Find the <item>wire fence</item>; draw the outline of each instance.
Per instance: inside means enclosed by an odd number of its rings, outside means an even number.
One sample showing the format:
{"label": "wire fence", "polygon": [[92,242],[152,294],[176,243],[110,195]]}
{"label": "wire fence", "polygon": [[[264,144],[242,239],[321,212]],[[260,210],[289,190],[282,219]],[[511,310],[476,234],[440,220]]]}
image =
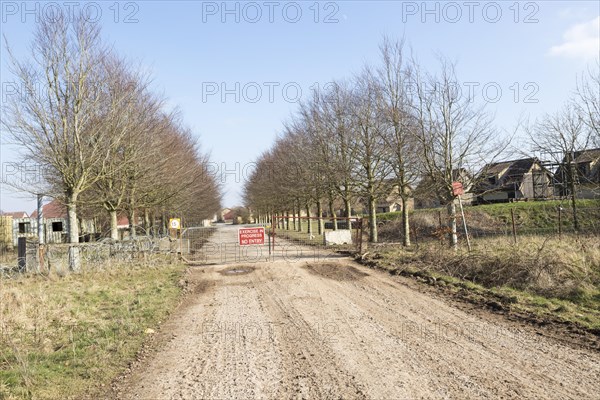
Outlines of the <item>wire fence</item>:
{"label": "wire fence", "polygon": [[[63,275],[73,269],[73,258],[76,258],[77,269],[84,271],[94,269],[108,268],[112,265],[133,263],[150,266],[173,261],[183,255],[206,264],[207,253],[216,254],[222,263],[224,250],[237,249],[237,234],[230,240],[217,235],[214,227],[192,230],[196,236],[177,238],[142,235],[120,241],[105,239],[95,242],[72,244],[48,244],[41,246],[32,238],[23,239],[24,244],[21,250],[9,248],[0,248],[0,275],[5,276],[22,272],[44,273],[55,272]],[[458,209],[456,216],[457,230],[459,243],[465,244],[467,237],[475,244],[490,238],[503,238],[516,243],[536,238],[586,236],[593,237],[600,236],[600,206],[579,206],[575,211],[567,204],[546,204],[533,202],[527,203],[466,207],[463,215]],[[369,227],[367,219],[362,217],[342,218],[277,216],[265,228],[265,258],[276,254],[276,246],[289,252],[291,248],[315,248],[332,254],[340,252],[363,252],[367,247]],[[444,208],[411,211],[410,216],[410,238],[412,243],[417,245],[428,242],[446,243],[450,232],[448,211]],[[378,214],[378,242],[385,244],[401,243],[404,238],[400,213]],[[240,256],[236,251],[236,258],[228,256],[225,261],[249,258]]]}
{"label": "wire fence", "polygon": [[178,257],[178,247],[172,244],[176,239],[164,237],[139,236],[128,240],[120,241],[104,239],[97,242],[79,243],[60,243],[39,245],[38,241],[25,238],[19,239],[19,246],[15,249],[5,249],[0,256],[0,276],[7,277],[24,273],[39,273],[44,274],[53,273],[64,275],[75,269],[81,272],[110,268],[116,265],[132,265],[152,267],[162,265],[166,262],[174,262]]}
{"label": "wire fence", "polygon": [[[494,237],[507,237],[514,241],[535,236],[554,236],[559,238],[565,235],[588,235],[595,236],[600,235],[600,207],[578,207],[575,211],[567,205],[520,204],[518,205],[505,204],[481,207],[468,207],[464,209],[464,216],[457,207],[456,221],[459,240],[464,240],[468,237],[472,240]],[[444,240],[450,233],[449,222],[450,218],[447,209],[438,209],[416,210],[410,214],[410,229],[411,241],[418,243],[423,241],[434,240]],[[401,218],[399,214],[383,214],[378,223],[379,242],[400,242],[404,239]]]}

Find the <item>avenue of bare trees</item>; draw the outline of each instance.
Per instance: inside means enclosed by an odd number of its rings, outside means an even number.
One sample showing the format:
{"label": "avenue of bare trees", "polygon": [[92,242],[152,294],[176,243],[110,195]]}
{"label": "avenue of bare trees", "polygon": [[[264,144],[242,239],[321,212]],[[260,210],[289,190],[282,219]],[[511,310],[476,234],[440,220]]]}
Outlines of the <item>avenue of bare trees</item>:
{"label": "avenue of bare trees", "polygon": [[[455,64],[440,56],[436,71],[425,71],[413,57],[408,56],[403,42],[384,38],[380,46],[380,59],[377,65],[364,67],[362,71],[349,79],[336,81],[301,104],[298,111],[284,125],[284,130],[273,146],[257,159],[257,167],[245,186],[245,204],[259,215],[307,215],[328,216],[337,227],[337,219],[350,217],[353,208],[363,211],[369,220],[369,240],[377,243],[377,203],[393,193],[401,201],[403,245],[410,246],[410,229],[408,200],[419,190],[425,190],[448,210],[447,228],[450,246],[457,247],[457,195],[452,183],[469,176],[469,184],[474,185],[477,174],[485,164],[493,162],[503,155],[515,133],[502,132],[494,127],[493,118],[480,99],[470,97],[466,90],[462,90]],[[598,77],[593,72],[581,78],[573,104],[564,118],[552,117],[538,121],[531,137],[547,137],[555,124],[569,123],[572,112],[581,125],[569,127],[583,131],[592,142],[598,136]],[[579,141],[572,145],[586,145]],[[341,217],[335,213],[342,209]]]}
{"label": "avenue of bare trees", "polygon": [[69,242],[74,243],[80,240],[77,221],[83,214],[104,220],[112,238],[117,239],[117,219],[121,214],[129,217],[131,234],[135,235],[135,225],[142,221],[146,229],[155,228],[155,222],[175,215],[191,222],[211,217],[220,207],[220,191],[214,178],[207,172],[208,156],[201,152],[199,144],[176,111],[167,111],[164,97],[152,91],[150,77],[132,63],[118,55],[112,47],[103,42],[99,26],[82,18],[54,18],[40,21],[26,59],[16,58],[7,42],[9,63],[18,91],[8,96],[3,103],[2,116],[3,140],[20,148],[23,164],[36,165],[41,173],[34,183],[22,181],[11,182],[17,189],[58,199],[67,209]]}

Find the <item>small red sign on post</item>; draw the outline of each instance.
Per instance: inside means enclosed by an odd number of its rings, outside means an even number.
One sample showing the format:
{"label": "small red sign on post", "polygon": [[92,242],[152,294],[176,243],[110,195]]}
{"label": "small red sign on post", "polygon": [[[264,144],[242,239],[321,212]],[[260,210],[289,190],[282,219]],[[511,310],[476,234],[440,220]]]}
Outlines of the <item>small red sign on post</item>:
{"label": "small red sign on post", "polygon": [[250,245],[264,245],[265,241],[265,231],[264,227],[256,227],[254,228],[240,228],[238,232],[239,238],[239,246]]}
{"label": "small red sign on post", "polygon": [[464,190],[463,186],[461,182],[453,182],[452,185],[453,195],[456,196],[460,196],[464,194]]}

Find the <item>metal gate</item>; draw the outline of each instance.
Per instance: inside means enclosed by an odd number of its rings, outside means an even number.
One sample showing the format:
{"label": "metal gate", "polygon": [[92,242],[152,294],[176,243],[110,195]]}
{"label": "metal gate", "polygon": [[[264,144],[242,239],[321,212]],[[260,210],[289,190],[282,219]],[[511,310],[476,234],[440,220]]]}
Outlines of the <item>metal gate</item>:
{"label": "metal gate", "polygon": [[[207,265],[263,262],[281,260],[294,261],[320,259],[334,256],[338,256],[342,253],[360,251],[363,241],[363,226],[361,218],[340,219],[334,222],[328,219],[310,218],[296,218],[294,223],[292,217],[274,217],[272,224],[237,225],[219,224],[209,227],[195,227],[185,228],[182,232],[177,251],[185,262],[191,265]],[[264,241],[259,244],[240,245],[239,229],[264,227]],[[343,239],[335,242],[335,237]]]}
{"label": "metal gate", "polygon": [[228,264],[239,263],[263,262],[270,260],[270,245],[266,239],[264,245],[242,246],[239,242],[238,232],[240,228],[251,227],[259,227],[264,225],[232,225],[218,224],[210,227],[196,227],[186,228],[182,231],[180,244],[181,248],[180,250],[182,258],[186,263],[193,265]]}

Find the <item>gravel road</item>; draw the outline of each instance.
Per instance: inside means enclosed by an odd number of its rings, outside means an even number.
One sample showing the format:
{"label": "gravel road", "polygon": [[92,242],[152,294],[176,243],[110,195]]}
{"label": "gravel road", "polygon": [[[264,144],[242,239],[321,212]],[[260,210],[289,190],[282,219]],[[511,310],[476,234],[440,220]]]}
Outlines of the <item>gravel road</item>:
{"label": "gravel road", "polygon": [[500,320],[462,311],[441,299],[415,290],[409,282],[338,258],[334,259],[262,262],[252,264],[193,268],[188,278],[193,287],[186,301],[160,329],[160,346],[134,367],[110,396],[128,399],[241,399],[259,398],[280,399],[302,398],[435,399],[600,399],[600,353],[560,342],[536,333],[531,327],[505,323]]}

